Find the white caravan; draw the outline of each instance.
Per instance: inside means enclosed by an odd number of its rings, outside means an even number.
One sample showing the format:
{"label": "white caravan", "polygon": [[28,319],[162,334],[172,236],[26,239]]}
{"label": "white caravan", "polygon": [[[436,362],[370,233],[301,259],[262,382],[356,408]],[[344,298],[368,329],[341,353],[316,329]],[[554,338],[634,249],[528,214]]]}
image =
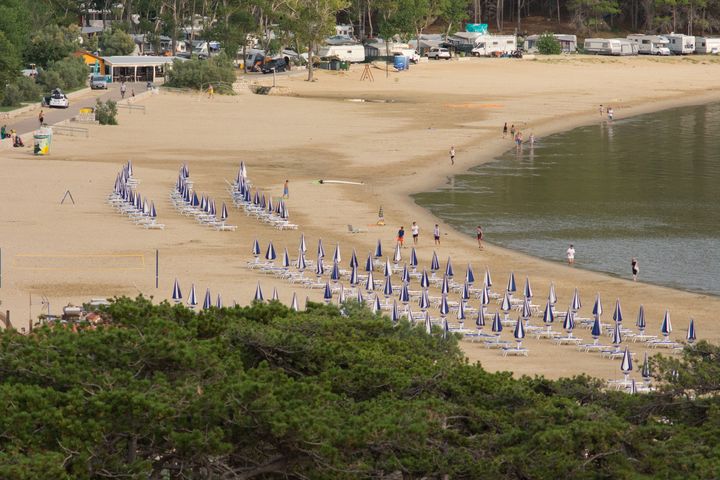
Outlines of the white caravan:
{"label": "white caravan", "polygon": [[517,50],[517,38],[512,35],[483,35],[475,38],[472,53],[475,56],[493,56],[499,54],[510,53]]}
{"label": "white caravan", "polygon": [[671,53],[669,47],[668,48],[669,41],[666,37],[654,35],[634,34],[627,36],[627,39],[635,43],[638,47],[638,54],[657,55],[670,55]]}
{"label": "white caravan", "polygon": [[695,52],[695,37],[682,34],[676,34],[672,33],[666,36],[669,41],[668,47],[672,53],[682,55],[687,54],[691,54]]}
{"label": "white caravan", "polygon": [[590,38],[584,40],[584,49],[587,53],[603,55],[614,55],[618,56],[637,55],[638,51],[638,46],[629,40],[625,39],[618,39]]}
{"label": "white caravan", "polygon": [[696,53],[705,54],[720,54],[720,38],[702,37],[695,37],[695,49]]}
{"label": "white caravan", "polygon": [[354,45],[326,45],[319,48],[317,55],[322,58],[331,57],[337,57],[340,61],[355,62],[363,62],[365,59],[365,49],[363,45],[356,44]]}

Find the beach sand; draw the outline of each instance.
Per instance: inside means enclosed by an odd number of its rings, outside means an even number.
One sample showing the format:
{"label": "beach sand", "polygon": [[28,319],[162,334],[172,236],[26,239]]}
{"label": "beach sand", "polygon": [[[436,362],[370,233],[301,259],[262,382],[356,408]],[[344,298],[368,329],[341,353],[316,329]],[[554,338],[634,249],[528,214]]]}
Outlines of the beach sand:
{"label": "beach sand", "polygon": [[[502,291],[512,270],[520,288],[526,276],[530,277],[538,304],[544,304],[551,281],[556,284],[559,311],[565,309],[576,286],[584,303],[579,315],[588,316],[597,291],[603,296],[605,323],[611,322],[615,298],[621,298],[627,326],[632,326],[640,303],[645,306],[649,333],[657,335],[664,310],[671,309],[674,331],[670,338],[682,340],[692,315],[700,338],[720,342],[720,298],[659,287],[574,268],[489,245],[480,252],[474,238],[454,231],[414,204],[409,195],[446,183],[451,175],[483,162],[512,147],[511,140],[501,138],[504,121],[539,137],[576,126],[605,120],[598,114],[598,104],[613,106],[616,119],[673,106],[720,100],[720,63],[708,58],[606,58],[577,56],[547,60],[479,59],[421,64],[399,74],[374,68],[374,82],[360,81],[362,67],[354,66],[350,73],[317,72],[318,82],[306,83],[303,76],[278,77],[278,83],[296,93],[291,97],[253,95],[249,92],[230,97],[167,93],[143,99],[147,113],[120,111],[118,127],[90,126],[90,138],[55,136],[49,157],[33,157],[29,151],[3,151],[0,206],[2,262],[1,311],[9,310],[15,328],[24,327],[41,312],[41,299],[46,299],[55,315],[69,302],[79,303],[97,297],[142,294],[168,300],[174,279],[178,278],[186,296],[192,282],[202,298],[207,287],[226,302],[249,303],[259,280],[267,298],[275,286],[286,304],[295,290],[301,299],[321,300],[322,291],[302,289],[245,268],[255,237],[264,249],[270,239],[280,254],[286,246],[294,259],[301,231],[308,238],[308,258],[313,259],[318,237],[322,239],[329,257],[339,241],[345,265],[354,247],[362,261],[379,238],[390,255],[398,227],[404,225],[409,237],[410,223],[417,221],[421,229],[418,256],[423,267],[436,249],[442,265],[450,254],[458,276],[470,262],[480,283],[486,265],[492,273],[496,291]],[[225,182],[234,179],[240,160],[245,160],[252,182],[274,197],[281,196],[284,179],[290,179],[290,219],[302,227],[296,232],[280,232],[231,208],[229,223],[239,226],[237,232],[215,232],[175,212],[168,199],[181,164],[187,161],[195,188],[231,205]],[[524,344],[531,350],[528,358],[506,358],[477,344],[461,342],[470,361],[480,361],[485,368],[553,378],[584,373],[604,378],[620,378],[619,362],[528,337]],[[141,194],[155,201],[165,231],[147,231],[132,224],[105,203],[119,169],[132,159]],[[356,180],[364,185],[320,185],[318,179]],[[433,247],[432,227],[437,221],[443,232],[441,247]],[[160,258],[159,289],[155,288],[155,250]],[[383,206],[386,226],[375,226],[379,206]],[[76,203],[59,205],[66,190],[71,192]],[[448,156],[450,144],[457,149],[454,168]],[[348,234],[348,223],[368,233]],[[645,351],[640,344],[629,344],[639,357]],[[268,77],[248,77],[248,81],[272,82]],[[580,328],[576,334],[590,341],[589,332]],[[502,337],[511,341],[513,332],[508,327]]]}

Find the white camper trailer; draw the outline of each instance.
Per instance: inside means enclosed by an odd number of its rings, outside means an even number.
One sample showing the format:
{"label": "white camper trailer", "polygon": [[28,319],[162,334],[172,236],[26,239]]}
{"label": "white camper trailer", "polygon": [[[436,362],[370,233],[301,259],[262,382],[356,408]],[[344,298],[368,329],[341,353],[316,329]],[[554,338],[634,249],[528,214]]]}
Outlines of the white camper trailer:
{"label": "white camper trailer", "polygon": [[506,53],[510,53],[517,50],[517,38],[512,35],[483,35],[475,38],[472,53],[475,56],[493,56]]}
{"label": "white camper trailer", "polygon": [[668,47],[669,41],[666,37],[654,35],[634,34],[626,36],[628,37],[626,38],[637,45],[639,54],[656,55],[670,55],[671,53]]}
{"label": "white camper trailer", "polygon": [[720,38],[702,37],[695,37],[695,49],[696,53],[703,54],[720,54]]}
{"label": "white camper trailer", "polygon": [[[562,52],[565,53],[575,53],[577,49],[577,39],[576,35],[568,34],[553,34],[553,37],[560,43]],[[530,35],[526,37],[523,46],[524,51],[528,53],[537,53],[538,51],[537,44],[541,36],[536,34],[534,35]]]}
{"label": "white camper trailer", "polygon": [[363,45],[355,44],[353,45],[325,45],[320,47],[317,54],[320,58],[335,57],[342,61],[353,62],[363,62],[365,59],[365,49]]}
{"label": "white camper trailer", "polygon": [[672,53],[682,55],[687,54],[691,54],[695,52],[695,37],[682,34],[673,34],[666,35],[669,41],[668,47]]}
{"label": "white camper trailer", "polygon": [[638,55],[638,46],[629,40],[625,39],[617,39],[590,38],[585,40],[584,47],[587,53],[602,55],[613,55],[617,56]]}

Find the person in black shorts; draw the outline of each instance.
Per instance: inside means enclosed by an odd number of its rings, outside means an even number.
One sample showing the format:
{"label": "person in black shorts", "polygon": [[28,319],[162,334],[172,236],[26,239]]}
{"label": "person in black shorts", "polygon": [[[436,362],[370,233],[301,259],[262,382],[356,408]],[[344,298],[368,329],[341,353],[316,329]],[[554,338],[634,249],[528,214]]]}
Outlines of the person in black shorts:
{"label": "person in black shorts", "polygon": [[434,229],[433,233],[434,237],[435,245],[440,245],[440,231],[438,223],[437,225],[436,223]]}
{"label": "person in black shorts", "polygon": [[482,243],[482,241],[484,237],[483,233],[482,228],[479,224],[476,229],[477,239],[479,247],[481,250],[483,248]]}
{"label": "person in black shorts", "polygon": [[637,281],[637,276],[639,272],[639,264],[637,258],[633,257],[631,261],[631,262],[633,281]]}

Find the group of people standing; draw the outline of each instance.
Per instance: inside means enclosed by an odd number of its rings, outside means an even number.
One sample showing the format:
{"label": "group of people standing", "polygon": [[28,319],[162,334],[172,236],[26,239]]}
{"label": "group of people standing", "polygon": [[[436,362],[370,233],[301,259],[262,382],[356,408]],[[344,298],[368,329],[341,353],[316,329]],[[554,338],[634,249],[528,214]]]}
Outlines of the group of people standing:
{"label": "group of people standing", "polygon": [[[522,148],[522,145],[524,140],[522,131],[516,128],[514,124],[512,124],[509,131],[511,138],[515,143],[518,150]],[[534,146],[536,139],[532,131],[529,136],[527,141],[532,148]],[[508,125],[505,121],[503,128],[503,138],[507,138],[508,134]]]}
{"label": "group of people standing", "polygon": [[[414,220],[411,226],[411,233],[413,240],[413,245],[417,247],[419,238],[420,228]],[[441,245],[441,235],[439,225],[435,223],[433,230],[434,245]],[[405,233],[404,226],[401,225],[397,233],[397,242],[402,248],[404,245],[404,241]],[[479,249],[483,248],[482,242],[484,238],[482,227],[479,224],[476,229],[476,233]]]}

